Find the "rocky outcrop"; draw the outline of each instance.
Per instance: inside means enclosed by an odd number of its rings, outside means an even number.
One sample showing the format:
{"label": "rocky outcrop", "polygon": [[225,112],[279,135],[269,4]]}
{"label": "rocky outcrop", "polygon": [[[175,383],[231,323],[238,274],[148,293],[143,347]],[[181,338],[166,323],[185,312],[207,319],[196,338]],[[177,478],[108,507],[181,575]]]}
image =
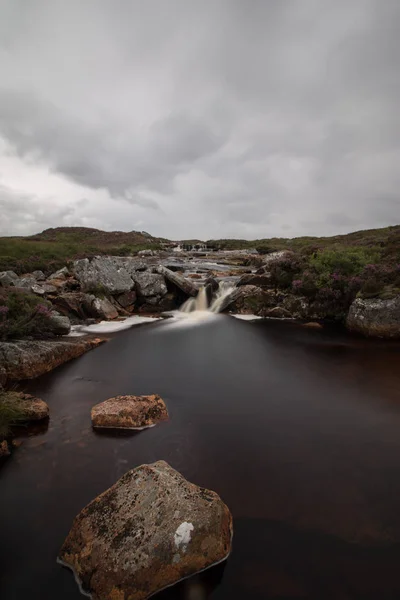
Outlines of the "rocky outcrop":
{"label": "rocky outcrop", "polygon": [[276,306],[276,307],[269,309],[265,309],[263,312],[263,316],[267,318],[284,319],[293,319],[292,315],[289,311],[284,308],[280,306]]}
{"label": "rocky outcrop", "polygon": [[18,420],[33,421],[39,421],[49,417],[49,408],[46,402],[29,394],[18,392],[6,392],[7,401],[14,404],[18,409],[20,416]]}
{"label": "rocky outcrop", "polygon": [[0,286],[15,286],[17,283],[19,279],[18,275],[14,272],[12,271],[3,271],[5,272],[0,272]]}
{"label": "rocky outcrop", "polygon": [[89,350],[96,347],[105,341],[104,339],[83,339],[79,338],[77,339],[50,340],[46,341],[39,340],[35,341],[26,340],[11,342],[0,342],[0,383],[4,384],[8,381],[15,381],[34,378],[50,371],[62,364],[85,353]]}
{"label": "rocky outcrop", "polygon": [[84,591],[91,594],[93,600],[143,600],[185,578],[225,560],[230,553],[232,536],[232,517],[229,510],[216,493],[190,483],[162,460],[150,465],[143,465],[126,473],[117,483],[86,506],[75,519],[69,534],[61,549],[59,557],[60,561],[73,570]]}
{"label": "rocky outcrop", "polygon": [[186,295],[190,297],[195,297],[198,292],[198,287],[191,281],[184,278],[183,276],[176,272],[174,272],[162,265],[157,267],[156,271],[161,275],[168,281],[174,285],[182,291]]}
{"label": "rocky outcrop", "polygon": [[131,429],[144,429],[153,426],[159,422],[168,419],[168,412],[164,402],[159,395],[151,395],[149,396],[119,396],[109,399],[94,406],[91,412],[92,425],[96,428]]}
{"label": "rocky outcrop", "polygon": [[367,299],[357,298],[352,304],[349,311],[346,322],[347,328],[354,332],[358,332],[364,335],[372,337],[389,338],[400,338],[400,295],[394,298],[386,300],[378,299]]}
{"label": "rocky outcrop", "polygon": [[106,256],[104,257],[96,257],[90,260],[86,258],[74,262],[73,271],[76,278],[80,283],[81,291],[86,292],[94,291],[100,289],[105,291],[110,294],[119,294],[130,290],[135,286],[131,276],[121,262],[115,257]]}

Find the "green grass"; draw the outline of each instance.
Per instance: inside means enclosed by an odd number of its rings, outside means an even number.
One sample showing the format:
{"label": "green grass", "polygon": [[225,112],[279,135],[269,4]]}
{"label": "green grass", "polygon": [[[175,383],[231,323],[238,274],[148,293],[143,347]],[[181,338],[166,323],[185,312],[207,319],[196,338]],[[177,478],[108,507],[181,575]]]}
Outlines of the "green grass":
{"label": "green grass", "polygon": [[80,258],[106,254],[124,256],[137,254],[138,251],[145,249],[159,249],[161,242],[156,238],[149,238],[137,232],[103,232],[99,230],[84,228],[62,228],[47,230],[40,234],[28,238],[18,237],[6,237],[0,238],[0,271],[14,270],[18,275],[36,270],[43,270],[48,276],[52,272],[64,266],[70,261]]}
{"label": "green grass", "polygon": [[24,412],[12,396],[5,392],[0,392],[0,439],[7,437],[10,433],[11,428],[13,425],[17,425],[25,420],[25,416]]}

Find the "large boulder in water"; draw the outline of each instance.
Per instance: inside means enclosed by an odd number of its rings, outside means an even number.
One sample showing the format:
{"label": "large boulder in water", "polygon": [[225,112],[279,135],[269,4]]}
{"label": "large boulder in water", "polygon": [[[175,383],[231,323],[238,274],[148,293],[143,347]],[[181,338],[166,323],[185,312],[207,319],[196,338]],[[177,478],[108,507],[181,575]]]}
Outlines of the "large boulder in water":
{"label": "large boulder in water", "polygon": [[388,300],[378,299],[365,299],[359,298],[355,299],[350,308],[346,322],[347,328],[353,331],[361,333],[367,336],[386,338],[400,338],[400,295]]}
{"label": "large boulder in water", "polygon": [[151,395],[149,396],[119,396],[109,399],[94,406],[91,411],[91,415],[92,425],[97,428],[129,429],[138,430],[151,427],[161,421],[168,419],[168,412],[165,404],[159,395]]}
{"label": "large boulder in water", "polygon": [[216,493],[190,483],[163,460],[150,465],[143,465],[126,473],[116,484],[92,501],[75,519],[71,530],[60,551],[60,561],[73,570],[85,592],[91,593],[93,600],[143,600],[183,579],[227,559],[231,549],[232,531],[232,517],[229,510]]}
{"label": "large boulder in water", "polygon": [[100,289],[110,294],[119,294],[131,290],[134,286],[134,282],[131,275],[122,264],[117,257],[104,256],[106,257],[96,257],[90,260],[87,258],[75,261],[73,267],[73,271],[76,278],[81,283],[81,291],[86,292],[95,292]]}

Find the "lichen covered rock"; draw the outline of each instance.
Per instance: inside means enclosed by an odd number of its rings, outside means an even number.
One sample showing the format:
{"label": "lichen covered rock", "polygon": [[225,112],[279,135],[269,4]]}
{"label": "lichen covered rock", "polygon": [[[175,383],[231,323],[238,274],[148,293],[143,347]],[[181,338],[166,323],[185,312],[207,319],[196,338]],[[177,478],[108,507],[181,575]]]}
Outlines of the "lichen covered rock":
{"label": "lichen covered rock", "polygon": [[130,396],[128,395],[111,398],[94,406],[91,412],[92,425],[97,428],[140,429],[151,427],[161,421],[168,419],[168,412],[165,404],[159,395],[139,396]]}
{"label": "lichen covered rock", "polygon": [[73,569],[84,591],[91,593],[93,600],[143,600],[185,578],[225,560],[230,553],[232,536],[232,517],[229,510],[216,493],[190,483],[163,460],[150,465],[143,465],[126,473],[117,483],[94,500],[76,517],[70,532],[62,547],[59,557],[61,562]]}
{"label": "lichen covered rock", "polygon": [[367,299],[357,298],[352,304],[349,311],[346,322],[347,327],[352,331],[358,332],[366,336],[386,338],[400,338],[400,295],[388,300],[376,299]]}

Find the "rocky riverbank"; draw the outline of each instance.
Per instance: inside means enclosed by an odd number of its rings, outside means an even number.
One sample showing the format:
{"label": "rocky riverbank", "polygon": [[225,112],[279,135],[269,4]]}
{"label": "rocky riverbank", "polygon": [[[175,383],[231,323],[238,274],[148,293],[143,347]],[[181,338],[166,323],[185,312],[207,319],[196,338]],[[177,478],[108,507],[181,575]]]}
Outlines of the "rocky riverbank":
{"label": "rocky riverbank", "polygon": [[[127,257],[105,256],[76,260],[48,277],[40,270],[20,277],[11,271],[0,272],[0,291],[5,297],[9,292],[27,294],[47,306],[46,325],[43,329],[50,336],[66,335],[70,330],[71,324],[92,323],[99,320],[113,320],[134,314],[159,313],[178,309],[188,298],[195,297],[202,286],[206,286],[208,303],[218,291],[218,281],[229,281],[234,289],[220,303],[219,310],[242,314],[254,314],[260,317],[309,321],[335,320],[345,322],[350,330],[370,336],[396,338],[400,337],[400,296],[393,285],[383,287],[384,297],[371,298],[371,277],[376,285],[377,273],[368,264],[363,273],[363,277],[345,276],[340,270],[342,262],[349,273],[349,266],[342,256],[329,257],[334,266],[316,263],[312,272],[308,261],[291,251],[279,251],[262,256],[251,254],[218,254],[197,263],[197,270],[193,272],[193,257],[184,256],[165,258],[154,256]],[[386,272],[386,281],[395,281],[396,271],[394,266],[388,277]],[[0,328],[7,321],[6,304],[0,319]]]}

